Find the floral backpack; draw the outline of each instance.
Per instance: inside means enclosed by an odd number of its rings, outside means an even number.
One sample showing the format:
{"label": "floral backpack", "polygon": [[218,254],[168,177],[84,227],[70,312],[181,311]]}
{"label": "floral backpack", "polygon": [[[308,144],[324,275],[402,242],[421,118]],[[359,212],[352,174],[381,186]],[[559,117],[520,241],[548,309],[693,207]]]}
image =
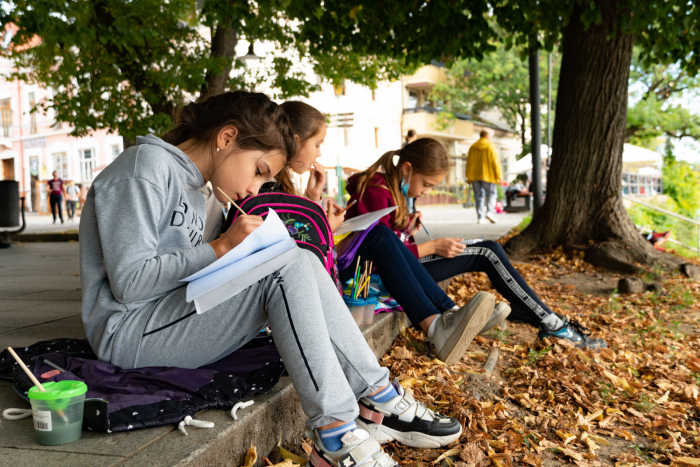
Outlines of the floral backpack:
{"label": "floral backpack", "polygon": [[[335,257],[333,235],[325,213],[320,205],[306,198],[270,190],[269,184],[265,184],[260,194],[245,199],[239,206],[248,214],[265,217],[271,207],[276,212],[285,224],[290,235],[296,242],[299,247],[313,252],[321,262],[340,290],[339,277]],[[228,228],[240,213],[237,209],[231,209],[224,225],[224,231]]]}

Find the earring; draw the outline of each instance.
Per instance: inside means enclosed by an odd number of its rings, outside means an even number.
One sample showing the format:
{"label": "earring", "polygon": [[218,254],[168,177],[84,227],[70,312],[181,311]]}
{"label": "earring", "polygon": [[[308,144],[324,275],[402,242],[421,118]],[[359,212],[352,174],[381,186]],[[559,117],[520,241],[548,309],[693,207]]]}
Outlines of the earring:
{"label": "earring", "polygon": [[220,147],[219,149],[218,146],[216,151],[219,152],[220,152]]}

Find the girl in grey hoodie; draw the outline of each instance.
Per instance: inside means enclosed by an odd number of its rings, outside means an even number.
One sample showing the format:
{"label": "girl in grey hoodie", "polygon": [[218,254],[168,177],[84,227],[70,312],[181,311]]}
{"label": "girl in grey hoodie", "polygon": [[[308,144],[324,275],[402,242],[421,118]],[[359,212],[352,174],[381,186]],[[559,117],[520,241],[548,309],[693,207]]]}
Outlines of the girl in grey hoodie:
{"label": "girl in grey hoodie", "polygon": [[[347,464],[348,455],[356,465],[394,466],[394,461],[382,452],[376,440],[402,439],[423,446],[449,444],[462,434],[458,421],[432,413],[388,380],[388,370],[379,366],[322,264],[310,253],[303,251],[296,260],[204,314],[197,314],[193,303],[185,302],[186,287],[179,281],[214,262],[236,246],[264,221],[259,216],[239,216],[222,237],[208,243],[202,238],[206,217],[202,187],[209,181],[219,202],[227,202],[219,188],[235,201],[256,195],[261,185],[281,171],[295,152],[295,141],[280,107],[263,94],[235,91],[182,107],[175,116],[174,128],[161,138],[151,135],[137,138],[136,145],[126,150],[95,179],[88,192],[80,223],[81,275],[83,295],[82,316],[89,342],[100,359],[123,367],[168,366],[195,368],[215,361],[241,347],[266,326],[272,326],[274,340],[297,391],[308,420],[309,435],[316,443],[316,456],[311,455],[313,466]],[[357,424],[383,418],[396,419],[383,435],[375,429],[373,438]],[[378,411],[363,408],[365,419],[358,419],[360,397]]]}

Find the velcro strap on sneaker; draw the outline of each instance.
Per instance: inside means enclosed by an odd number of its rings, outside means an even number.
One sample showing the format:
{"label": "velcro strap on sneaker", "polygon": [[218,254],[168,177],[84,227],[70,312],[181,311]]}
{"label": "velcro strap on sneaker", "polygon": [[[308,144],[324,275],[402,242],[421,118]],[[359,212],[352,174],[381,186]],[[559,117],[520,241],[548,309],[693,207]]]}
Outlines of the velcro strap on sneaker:
{"label": "velcro strap on sneaker", "polygon": [[394,467],[398,464],[387,453],[383,452],[379,452],[375,454],[374,453],[373,458],[376,463],[376,467]]}
{"label": "velcro strap on sneaker", "polygon": [[350,467],[369,457],[376,452],[381,450],[380,444],[375,439],[369,439],[360,443],[354,448],[344,457],[338,461],[338,467]]}
{"label": "velcro strap on sneaker", "polygon": [[364,406],[365,405],[360,405],[360,416],[363,418],[373,422],[381,426],[384,416],[383,415]]}
{"label": "velcro strap on sneaker", "polygon": [[314,446],[314,448],[309,457],[309,461],[313,467],[332,467],[317,451]]}
{"label": "velcro strap on sneaker", "polygon": [[417,412],[418,407],[418,403],[414,401],[406,410],[399,414],[399,420],[405,422],[409,423],[414,420]]}

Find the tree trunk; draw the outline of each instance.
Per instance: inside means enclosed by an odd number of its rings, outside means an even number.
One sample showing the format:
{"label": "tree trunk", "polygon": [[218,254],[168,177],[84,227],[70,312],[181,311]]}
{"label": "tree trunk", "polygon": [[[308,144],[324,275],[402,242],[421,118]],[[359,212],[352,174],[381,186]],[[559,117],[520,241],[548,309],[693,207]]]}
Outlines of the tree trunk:
{"label": "tree trunk", "polygon": [[226,64],[223,70],[208,70],[200,94],[199,101],[203,100],[210,96],[218,95],[224,92],[231,73],[232,65],[235,58],[235,50],[238,40],[237,32],[232,26],[232,18],[228,17],[221,20],[213,32],[211,43],[211,56],[226,60]]}
{"label": "tree trunk", "polygon": [[537,247],[561,246],[586,250],[586,259],[595,265],[628,273],[639,272],[638,264],[649,265],[661,262],[675,263],[670,255],[661,255],[646,242],[636,230],[622,203],[621,190],[622,156],[625,134],[629,75],[634,37],[614,32],[619,22],[619,7],[623,0],[597,0],[596,5],[602,16],[602,23],[585,29],[580,20],[585,5],[578,2],[563,35],[563,53],[557,98],[553,137],[553,155],[547,183],[546,202],[526,230],[505,244],[509,252],[522,255]]}

